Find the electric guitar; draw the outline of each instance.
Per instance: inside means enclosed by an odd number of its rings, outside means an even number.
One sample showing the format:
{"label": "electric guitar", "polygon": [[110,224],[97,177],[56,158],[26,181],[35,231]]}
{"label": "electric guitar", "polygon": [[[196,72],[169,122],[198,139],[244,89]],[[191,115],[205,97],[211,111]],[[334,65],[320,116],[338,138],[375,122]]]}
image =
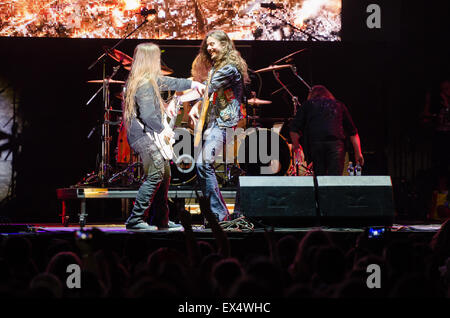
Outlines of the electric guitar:
{"label": "electric guitar", "polygon": [[198,148],[202,139],[203,132],[203,128],[206,120],[206,116],[208,111],[209,105],[209,87],[212,75],[210,75],[208,80],[203,98],[201,113],[195,127],[194,132],[194,149]]}
{"label": "electric guitar", "polygon": [[[172,107],[175,106],[175,116],[171,117],[168,123],[168,116],[165,112],[162,119],[164,129],[168,129],[173,130],[176,120],[177,115],[182,103],[198,99],[200,98],[199,93],[195,90],[191,89],[186,91],[181,95],[175,97],[170,100],[168,107]],[[162,133],[158,133],[154,132],[153,133],[147,132],[149,136],[155,143],[164,159],[169,160],[173,159],[175,155],[173,149],[173,145],[175,142],[175,138],[170,138],[161,132]]]}

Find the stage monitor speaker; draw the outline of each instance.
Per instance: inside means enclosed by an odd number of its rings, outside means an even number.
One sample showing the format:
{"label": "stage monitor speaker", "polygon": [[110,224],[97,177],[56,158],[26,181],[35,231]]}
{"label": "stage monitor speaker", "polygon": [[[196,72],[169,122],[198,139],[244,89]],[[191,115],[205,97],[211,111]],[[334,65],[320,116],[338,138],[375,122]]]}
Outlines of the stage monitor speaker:
{"label": "stage monitor speaker", "polygon": [[239,178],[240,186],[240,194],[241,208],[243,215],[266,225],[291,227],[315,225],[317,221],[314,181],[312,176],[242,176]]}
{"label": "stage monitor speaker", "polygon": [[389,176],[318,176],[317,179],[318,202],[321,221],[321,225],[365,226],[376,225],[388,226],[393,224],[394,212],[392,185],[391,180]]}

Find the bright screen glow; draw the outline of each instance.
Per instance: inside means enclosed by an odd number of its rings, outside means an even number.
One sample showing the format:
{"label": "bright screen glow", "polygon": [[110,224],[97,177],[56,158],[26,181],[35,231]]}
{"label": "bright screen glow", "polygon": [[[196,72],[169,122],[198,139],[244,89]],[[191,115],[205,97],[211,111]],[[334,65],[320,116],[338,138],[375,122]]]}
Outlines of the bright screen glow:
{"label": "bright screen glow", "polygon": [[99,0],[95,1],[75,0],[0,0],[0,36],[9,37],[57,37],[80,38],[121,38],[129,33],[145,19],[140,14],[142,8],[155,9],[157,14],[150,15],[146,24],[130,37],[141,39],[202,39],[209,30],[219,28],[228,33],[233,40],[309,41],[340,41],[341,19],[341,0],[292,0],[274,1],[278,8],[273,10],[261,6],[271,1],[221,0],[164,0],[150,1],[128,0]]}

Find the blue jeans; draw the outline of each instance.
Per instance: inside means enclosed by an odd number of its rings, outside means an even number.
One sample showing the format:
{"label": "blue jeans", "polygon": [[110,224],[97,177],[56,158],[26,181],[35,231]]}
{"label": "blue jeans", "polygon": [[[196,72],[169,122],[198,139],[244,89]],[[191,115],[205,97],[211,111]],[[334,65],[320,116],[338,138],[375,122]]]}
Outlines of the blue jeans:
{"label": "blue jeans", "polygon": [[219,221],[228,220],[229,218],[229,213],[224,200],[220,191],[215,172],[214,161],[217,155],[222,152],[226,138],[226,130],[219,128],[215,122],[213,124],[208,126],[203,135],[204,141],[202,151],[198,152],[196,163],[197,173],[204,198],[210,198],[210,205],[212,213],[216,216]]}
{"label": "blue jeans", "polygon": [[145,214],[146,210],[152,205],[154,212],[149,223],[158,227],[162,227],[166,228],[168,225],[168,218],[169,212],[167,195],[170,184],[170,166],[169,161],[165,160],[152,140],[147,136],[139,139],[130,146],[139,154],[142,160],[144,169],[146,175],[146,179],[139,188],[136,198],[134,206],[130,215],[125,224],[128,225],[133,225],[144,222]]}

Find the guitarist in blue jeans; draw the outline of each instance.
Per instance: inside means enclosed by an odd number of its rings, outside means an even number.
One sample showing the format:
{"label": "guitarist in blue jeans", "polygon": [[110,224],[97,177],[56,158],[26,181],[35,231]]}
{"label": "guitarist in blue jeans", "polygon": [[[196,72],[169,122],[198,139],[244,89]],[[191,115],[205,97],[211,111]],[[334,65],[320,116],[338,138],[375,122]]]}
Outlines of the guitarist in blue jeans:
{"label": "guitarist in blue jeans", "polygon": [[[244,84],[249,82],[247,70],[247,64],[235,47],[233,42],[223,30],[213,30],[207,34],[201,45],[200,50],[195,62],[203,68],[209,68],[207,83],[208,92],[205,92],[210,98],[204,127],[196,127],[201,133],[203,130],[203,148],[198,154],[196,160],[197,172],[204,197],[210,198],[211,210],[219,221],[229,220],[229,213],[219,188],[213,164],[217,154],[222,152],[226,138],[226,128],[234,129],[238,122],[242,118],[241,107],[244,95]],[[191,110],[189,115],[196,125],[200,117],[199,104],[196,104]]]}
{"label": "guitarist in blue jeans", "polygon": [[[140,187],[131,214],[125,223],[128,230],[183,229],[180,225],[170,222],[168,216],[169,212],[167,198],[168,189],[170,184],[170,162],[164,158],[151,136],[156,132],[170,139],[175,135],[171,128],[163,126],[164,111],[172,116],[176,115],[174,109],[167,109],[161,96],[160,92],[169,90],[182,91],[191,88],[204,89],[204,85],[194,81],[169,77],[161,75],[161,52],[158,46],[152,43],[142,43],[136,47],[130,72],[126,85],[123,108],[124,120],[127,130],[127,136],[130,147],[140,155],[147,178]],[[146,211],[153,202],[155,206],[155,212],[150,225],[144,220]]]}

